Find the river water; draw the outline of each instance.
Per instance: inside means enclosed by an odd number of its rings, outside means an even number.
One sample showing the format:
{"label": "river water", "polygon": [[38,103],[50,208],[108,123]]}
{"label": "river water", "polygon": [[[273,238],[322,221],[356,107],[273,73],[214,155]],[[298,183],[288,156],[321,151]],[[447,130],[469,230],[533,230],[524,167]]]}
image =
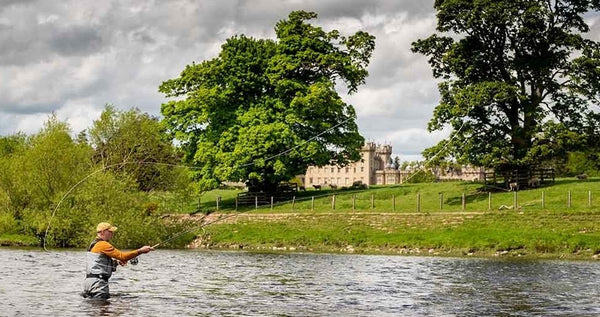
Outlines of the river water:
{"label": "river water", "polygon": [[140,263],[119,268],[110,280],[111,298],[105,301],[83,299],[80,295],[85,267],[85,250],[47,251],[12,249],[0,249],[0,316],[7,316],[600,316],[600,262],[524,261],[493,259],[468,259],[425,257],[313,254],[278,254],[184,250],[160,250],[140,256]]}

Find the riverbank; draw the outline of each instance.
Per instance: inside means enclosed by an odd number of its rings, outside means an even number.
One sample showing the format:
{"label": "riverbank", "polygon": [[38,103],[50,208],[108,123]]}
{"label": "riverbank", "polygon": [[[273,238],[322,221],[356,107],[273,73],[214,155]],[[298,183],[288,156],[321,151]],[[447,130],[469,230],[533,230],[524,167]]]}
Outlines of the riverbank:
{"label": "riverbank", "polygon": [[545,212],[527,213],[516,211],[495,211],[490,212],[386,213],[363,212],[347,213],[288,213],[256,214],[246,213],[233,216],[229,214],[212,214],[207,217],[185,217],[192,221],[210,223],[188,247],[212,249],[237,249],[259,251],[310,252],[376,254],[477,257],[503,257],[557,259],[598,260],[600,255],[600,212]]}
{"label": "riverbank", "polygon": [[[270,205],[254,206],[238,206],[235,199],[239,191],[216,190],[204,196],[202,202],[198,200],[178,204],[187,208],[176,208],[169,204],[164,204],[160,194],[146,197],[142,214],[147,220],[140,224],[140,211],[132,209],[129,217],[117,217],[110,219],[123,228],[113,241],[122,248],[134,248],[144,244],[162,243],[161,248],[178,248],[237,249],[257,251],[420,255],[478,257],[546,258],[596,260],[600,255],[600,179],[590,179],[586,181],[563,179],[550,186],[516,192],[497,191],[489,192],[482,190],[481,184],[466,182],[415,184],[375,187],[357,192],[338,190],[304,191],[291,201]],[[16,230],[0,233],[0,246],[40,246],[40,233],[45,233],[45,226],[35,230]],[[97,220],[87,224],[92,230],[77,226],[81,238],[70,243],[71,247],[86,247]],[[82,217],[77,209],[69,209],[72,213],[67,217],[64,211],[57,213],[67,223]],[[4,221],[4,228],[15,228],[13,222]],[[202,213],[210,213],[205,219]],[[59,228],[56,223],[50,229]]]}

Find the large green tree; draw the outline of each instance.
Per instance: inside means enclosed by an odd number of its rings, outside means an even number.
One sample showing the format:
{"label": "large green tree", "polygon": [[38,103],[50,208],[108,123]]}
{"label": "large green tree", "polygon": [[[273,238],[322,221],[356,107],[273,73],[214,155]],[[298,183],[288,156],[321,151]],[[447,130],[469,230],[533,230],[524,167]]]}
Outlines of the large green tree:
{"label": "large green tree", "polygon": [[588,11],[599,9],[598,1],[572,0],[436,0],[434,6],[437,11],[437,33],[413,43],[413,51],[427,55],[435,77],[441,79],[439,86],[441,99],[428,126],[429,131],[438,130],[449,124],[452,128],[451,137],[424,151],[425,157],[438,159],[452,157],[463,163],[494,167],[506,166],[517,167],[532,167],[557,157],[564,157],[568,151],[594,140],[598,134],[597,104],[600,87],[600,55],[599,44],[583,36],[589,29],[584,16]]}
{"label": "large green tree", "polygon": [[159,120],[137,109],[122,111],[115,109],[112,105],[107,105],[101,115],[100,119],[95,121],[89,131],[89,141],[94,149],[94,160],[98,163],[110,170],[133,178],[142,191],[173,189],[181,176],[182,170],[178,170],[173,167],[181,162],[175,148],[164,132]]}
{"label": "large green tree", "polygon": [[318,17],[316,13],[297,11],[291,13],[287,19],[278,22],[275,27],[277,40],[254,39],[242,35],[229,38],[216,58],[197,64],[188,65],[178,78],[164,81],[158,90],[177,99],[163,104],[161,110],[166,125],[186,153],[186,160],[198,167],[198,180],[203,187],[210,188],[225,180],[247,182],[251,189],[272,190],[277,184],[305,172],[307,165],[323,165],[331,163],[342,165],[360,158],[359,150],[364,140],[358,133],[354,106],[344,103],[335,88],[337,82],[343,82],[350,93],[356,92],[359,85],[363,84],[368,74],[366,69],[374,46],[374,36],[360,31],[348,37],[341,36],[337,29],[327,32],[305,21]]}

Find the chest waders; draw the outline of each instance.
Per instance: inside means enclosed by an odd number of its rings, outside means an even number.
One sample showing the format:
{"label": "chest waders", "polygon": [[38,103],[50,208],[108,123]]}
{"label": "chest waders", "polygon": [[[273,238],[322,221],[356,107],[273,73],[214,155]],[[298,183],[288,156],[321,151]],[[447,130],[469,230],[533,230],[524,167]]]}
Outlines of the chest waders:
{"label": "chest waders", "polygon": [[83,296],[89,298],[110,298],[108,281],[111,276],[113,271],[116,271],[117,261],[116,261],[102,253],[96,253],[90,252],[96,243],[103,240],[95,239],[91,244],[87,250],[86,259],[86,277],[84,283],[84,287]]}

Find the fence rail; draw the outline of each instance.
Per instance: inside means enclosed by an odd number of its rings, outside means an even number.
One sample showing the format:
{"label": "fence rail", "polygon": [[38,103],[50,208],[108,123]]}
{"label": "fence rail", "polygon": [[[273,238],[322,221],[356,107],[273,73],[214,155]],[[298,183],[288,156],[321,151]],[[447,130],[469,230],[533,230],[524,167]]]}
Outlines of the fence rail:
{"label": "fence rail", "polygon": [[[413,195],[384,195],[387,197],[378,197],[373,192],[362,195],[358,193],[333,193],[317,196],[301,196],[282,194],[277,196],[264,193],[244,193],[235,198],[234,206],[230,200],[226,205],[219,196],[213,203],[203,202],[202,210],[210,210],[248,208],[273,208],[277,206],[279,210],[288,208],[292,211],[308,210],[333,211],[344,211],[369,210],[387,212],[434,212],[438,211],[451,212],[506,210],[537,207],[545,210],[555,208],[600,208],[600,203],[596,202],[592,191],[573,191],[569,190],[559,196],[554,192],[550,201],[545,190],[538,190],[533,196],[530,192],[523,196],[520,191],[515,191],[510,194],[506,193],[483,192],[446,195],[444,193],[424,195],[418,192]],[[241,196],[245,201],[240,201]]]}
{"label": "fence rail", "polygon": [[484,183],[486,188],[494,187],[498,187],[513,190],[539,187],[545,184],[554,183],[555,181],[555,176],[554,169],[515,169],[513,170],[488,172],[484,173]]}

